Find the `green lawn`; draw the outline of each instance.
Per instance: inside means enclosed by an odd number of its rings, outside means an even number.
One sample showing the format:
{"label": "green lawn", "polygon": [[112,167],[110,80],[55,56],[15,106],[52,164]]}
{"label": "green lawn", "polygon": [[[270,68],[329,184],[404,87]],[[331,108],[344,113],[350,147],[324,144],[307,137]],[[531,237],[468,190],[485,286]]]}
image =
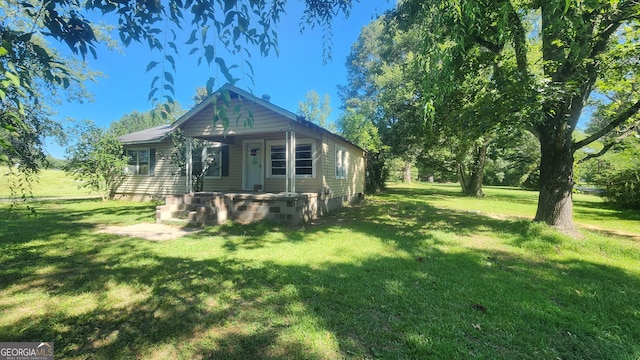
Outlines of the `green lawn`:
{"label": "green lawn", "polygon": [[535,211],[536,193],[488,187],[485,199],[461,198],[455,185],[396,186],[356,207],[343,209],[313,225],[291,228],[268,224],[219,226],[174,241],[156,242],[98,233],[95,228],[105,224],[129,224],[154,221],[153,205],[146,203],[75,201],[36,204],[37,218],[0,219],[0,340],[5,341],[55,341],[56,358],[73,359],[158,358],[257,359],[331,359],[354,358],[417,359],[430,358],[541,359],[636,359],[640,358],[640,234],[638,213],[613,211],[595,197],[576,196],[576,223],[592,223],[581,240],[570,239],[529,221]]}
{"label": "green lawn", "polygon": [[[49,169],[42,169],[37,175],[31,187],[33,197],[78,197],[92,195],[99,195],[95,193],[91,194],[87,188],[79,188],[80,183],[61,170]],[[0,165],[0,198],[7,198],[11,196],[11,184],[19,179],[9,176],[9,169]]]}

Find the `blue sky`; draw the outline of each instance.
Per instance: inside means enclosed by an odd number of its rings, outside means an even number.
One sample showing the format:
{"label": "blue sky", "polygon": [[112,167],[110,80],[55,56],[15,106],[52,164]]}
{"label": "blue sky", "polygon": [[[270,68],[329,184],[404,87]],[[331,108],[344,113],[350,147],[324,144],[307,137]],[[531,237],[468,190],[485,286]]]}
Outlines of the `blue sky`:
{"label": "blue sky", "polygon": [[[345,61],[352,45],[356,41],[361,29],[382,13],[396,5],[394,0],[365,0],[354,5],[349,18],[340,16],[333,21],[333,33],[332,60],[323,66],[323,45],[321,29],[306,30],[301,35],[299,26],[303,8],[302,1],[290,0],[286,8],[287,13],[278,25],[279,57],[273,54],[266,58],[261,58],[258,52],[253,52],[250,61],[254,69],[254,85],[249,81],[240,81],[236,85],[257,95],[271,94],[271,102],[296,113],[299,101],[304,101],[306,92],[315,89],[322,97],[325,93],[330,95],[332,111],[330,119],[335,120],[340,112],[340,100],[337,93],[337,86],[347,84]],[[87,59],[90,68],[105,74],[95,83],[86,84],[88,88],[94,95],[94,101],[88,104],[65,103],[58,107],[57,119],[69,126],[68,118],[76,120],[92,120],[100,126],[108,127],[111,122],[119,119],[126,113],[135,111],[144,112],[153,106],[147,99],[154,73],[145,73],[148,62],[161,58],[157,53],[151,53],[145,45],[133,44],[121,52],[111,51],[99,51],[97,60]],[[188,109],[192,103],[191,99],[197,87],[205,85],[210,76],[216,78],[219,74],[213,66],[202,65],[198,67],[196,56],[187,56],[189,48],[185,47],[177,61],[177,72],[175,78],[175,100]],[[46,149],[53,157],[64,158],[64,148],[51,143]],[[227,65],[240,62],[240,58],[226,58]],[[225,83],[223,76],[214,87],[218,88]]]}

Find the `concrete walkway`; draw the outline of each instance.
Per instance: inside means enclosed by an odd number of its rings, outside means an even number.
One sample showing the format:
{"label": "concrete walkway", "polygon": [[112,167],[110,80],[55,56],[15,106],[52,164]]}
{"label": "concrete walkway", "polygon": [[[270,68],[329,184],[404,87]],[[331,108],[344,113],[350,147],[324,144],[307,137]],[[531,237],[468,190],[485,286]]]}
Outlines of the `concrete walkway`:
{"label": "concrete walkway", "polygon": [[176,239],[187,235],[196,233],[202,230],[201,228],[194,228],[175,226],[165,224],[151,223],[141,223],[139,224],[124,226],[105,226],[98,229],[97,232],[145,239],[153,241],[163,241]]}

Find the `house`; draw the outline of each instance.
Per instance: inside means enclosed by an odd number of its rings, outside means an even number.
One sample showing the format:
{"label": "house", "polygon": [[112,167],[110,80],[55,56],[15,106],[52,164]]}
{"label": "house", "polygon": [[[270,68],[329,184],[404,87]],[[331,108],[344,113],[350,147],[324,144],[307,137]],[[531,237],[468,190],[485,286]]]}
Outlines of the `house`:
{"label": "house", "polygon": [[[295,114],[271,103],[266,95],[260,98],[234,86],[227,84],[173,123],[121,136],[120,139],[130,160],[125,172],[126,176],[116,192],[119,197],[137,200],[165,198],[168,204],[158,207],[157,216],[159,222],[181,215],[199,223],[221,223],[228,219],[247,222],[265,219],[295,223],[309,220],[346,204],[358,201],[364,197],[365,181],[365,151],[342,137],[314,124]],[[171,134],[180,130],[187,140],[186,163],[183,170],[170,160],[174,147]],[[191,178],[194,166],[194,158],[208,158],[211,165],[203,178],[202,191],[194,193]],[[192,156],[190,139],[204,139],[208,144],[200,157]],[[228,122],[227,127],[223,125],[225,118]]]}

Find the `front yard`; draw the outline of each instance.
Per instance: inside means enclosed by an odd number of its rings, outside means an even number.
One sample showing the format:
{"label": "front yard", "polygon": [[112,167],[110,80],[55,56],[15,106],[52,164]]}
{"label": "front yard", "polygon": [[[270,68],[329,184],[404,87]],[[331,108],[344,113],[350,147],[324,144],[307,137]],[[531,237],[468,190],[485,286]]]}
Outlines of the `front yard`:
{"label": "front yard", "polygon": [[0,341],[54,341],[56,358],[73,359],[157,358],[262,359],[420,358],[563,359],[638,359],[640,350],[640,214],[609,209],[594,196],[576,196],[576,223],[584,224],[585,239],[573,240],[517,216],[532,218],[535,207],[535,193],[509,189],[486,189],[487,199],[462,199],[453,185],[423,185],[411,187],[395,186],[358,206],[341,210],[309,226],[290,228],[269,224],[215,226],[176,240],[152,241],[99,233],[100,226],[154,221],[153,204],[114,202],[73,201],[37,204],[37,218],[0,219]]}

